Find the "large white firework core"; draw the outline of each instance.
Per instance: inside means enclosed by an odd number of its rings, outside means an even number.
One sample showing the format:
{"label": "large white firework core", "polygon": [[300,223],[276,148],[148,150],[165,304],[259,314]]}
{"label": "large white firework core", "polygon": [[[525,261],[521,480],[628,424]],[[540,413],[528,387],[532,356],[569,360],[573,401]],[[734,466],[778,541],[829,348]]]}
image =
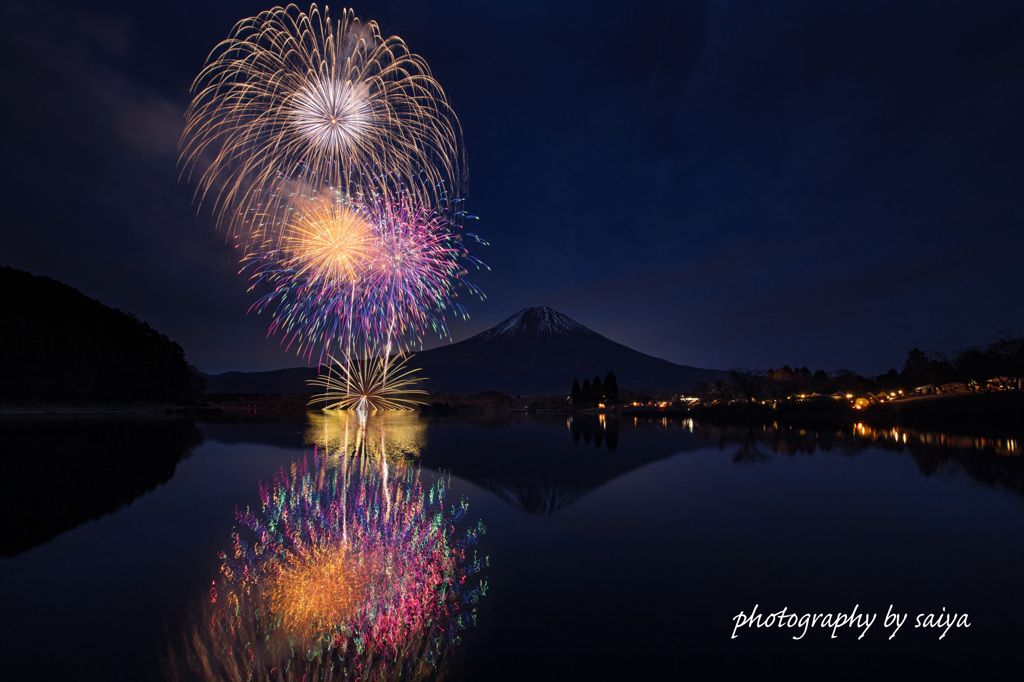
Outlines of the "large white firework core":
{"label": "large white firework core", "polygon": [[346,153],[359,146],[359,141],[373,128],[373,110],[369,96],[369,85],[364,82],[355,83],[328,78],[312,77],[307,84],[297,90],[292,100],[292,120],[302,135],[319,147],[333,154]]}

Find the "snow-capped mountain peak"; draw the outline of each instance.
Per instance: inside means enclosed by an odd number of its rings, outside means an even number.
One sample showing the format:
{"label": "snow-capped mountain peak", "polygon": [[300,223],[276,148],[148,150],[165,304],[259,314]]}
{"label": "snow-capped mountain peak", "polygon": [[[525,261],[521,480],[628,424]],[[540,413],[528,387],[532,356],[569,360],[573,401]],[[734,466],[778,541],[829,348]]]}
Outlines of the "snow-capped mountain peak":
{"label": "snow-capped mountain peak", "polygon": [[556,336],[566,336],[576,334],[594,334],[590,330],[566,316],[547,306],[542,306],[524,309],[484,332],[478,337],[482,340],[492,340],[504,337],[523,339]]}

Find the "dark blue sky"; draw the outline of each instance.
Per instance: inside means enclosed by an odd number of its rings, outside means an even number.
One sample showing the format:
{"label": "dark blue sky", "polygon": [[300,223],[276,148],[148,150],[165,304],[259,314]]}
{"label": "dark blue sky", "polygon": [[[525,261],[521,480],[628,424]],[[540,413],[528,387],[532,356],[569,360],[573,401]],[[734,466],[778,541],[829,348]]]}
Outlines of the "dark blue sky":
{"label": "dark blue sky", "polygon": [[[992,340],[1000,329],[1024,330],[1021,265],[1024,230],[1024,2],[898,2],[745,1],[604,3],[393,0],[355,4],[356,14],[399,36],[428,61],[462,122],[469,160],[468,210],[482,218],[475,227],[492,245],[475,251],[493,270],[473,277],[489,298],[466,302],[472,320],[450,324],[458,341],[527,306],[549,305],[609,338],[674,362],[715,368],[796,365],[876,374],[901,364],[911,346],[943,352]],[[193,186],[177,181],[176,148],[191,80],[234,22],[272,6],[248,2],[155,2],[44,2],[8,8],[1,48],[9,72],[5,89],[3,183],[6,208],[0,262],[65,281],[88,295],[141,317],[184,346],[190,361],[207,371],[271,369],[302,363],[265,335],[269,318],[245,314],[252,299],[222,234],[215,231],[208,210],[191,205]]]}

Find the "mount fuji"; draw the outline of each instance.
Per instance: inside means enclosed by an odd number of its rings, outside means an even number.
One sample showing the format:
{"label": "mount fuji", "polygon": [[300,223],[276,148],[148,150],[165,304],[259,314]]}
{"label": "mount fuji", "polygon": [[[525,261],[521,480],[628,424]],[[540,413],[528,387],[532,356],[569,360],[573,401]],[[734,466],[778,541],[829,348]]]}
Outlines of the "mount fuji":
{"label": "mount fuji", "polygon": [[[522,396],[567,395],[574,379],[584,380],[614,372],[619,386],[636,392],[680,392],[690,390],[696,383],[726,377],[725,371],[680,365],[639,352],[605,337],[547,306],[523,309],[491,328],[466,340],[417,353],[409,360],[409,366],[421,368],[419,375],[426,378],[423,387],[430,392],[463,395],[492,391]],[[305,380],[316,376],[313,368],[296,368],[269,372],[247,373],[232,372],[208,377],[208,390],[212,393],[309,393]]]}
{"label": "mount fuji", "polygon": [[422,369],[422,376],[427,377],[426,388],[431,391],[466,395],[491,390],[525,396],[568,394],[574,378],[581,381],[614,372],[619,386],[635,391],[688,391],[698,382],[724,377],[725,372],[675,364],[640,352],[606,338],[547,306],[523,309],[491,328],[469,339],[416,354],[409,363]]}

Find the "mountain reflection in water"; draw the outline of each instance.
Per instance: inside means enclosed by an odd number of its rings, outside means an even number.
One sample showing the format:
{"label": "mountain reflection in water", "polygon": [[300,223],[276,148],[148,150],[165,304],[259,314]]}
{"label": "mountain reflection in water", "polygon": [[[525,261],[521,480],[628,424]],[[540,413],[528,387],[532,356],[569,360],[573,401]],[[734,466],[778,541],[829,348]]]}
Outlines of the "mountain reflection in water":
{"label": "mountain reflection in water", "polygon": [[[423,466],[449,472],[491,492],[515,507],[534,515],[552,515],[600,487],[639,468],[681,452],[701,447],[700,440],[684,430],[678,422],[649,424],[593,414],[541,413],[501,415],[483,419],[462,416],[431,418],[428,442],[421,455]],[[565,431],[567,438],[556,437],[556,431]]]}
{"label": "mountain reflection in water", "polygon": [[202,443],[202,434],[191,419],[160,418],[128,415],[28,416],[6,417],[0,420],[0,439],[4,446],[0,461],[0,516],[17,522],[7,524],[0,545],[0,556],[13,556],[47,542],[84,522],[113,513],[172,478],[180,461]]}

